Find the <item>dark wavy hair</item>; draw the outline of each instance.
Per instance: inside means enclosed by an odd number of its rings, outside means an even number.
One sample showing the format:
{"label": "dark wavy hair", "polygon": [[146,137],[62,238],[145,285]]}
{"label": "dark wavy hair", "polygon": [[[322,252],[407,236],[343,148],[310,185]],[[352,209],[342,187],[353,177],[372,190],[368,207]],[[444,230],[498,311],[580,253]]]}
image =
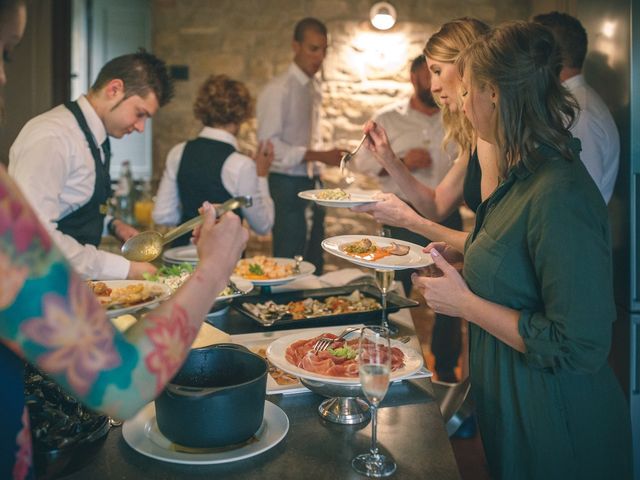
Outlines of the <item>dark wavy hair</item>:
{"label": "dark wavy hair", "polygon": [[573,124],[578,106],[577,101],[560,82],[559,73],[562,67],[561,51],[551,32],[541,24],[518,21],[503,24],[476,41],[463,52],[457,62],[460,75],[467,73],[472,85],[481,88],[492,86],[497,89],[499,96],[495,135],[501,153],[498,166],[501,176],[505,177],[510,169],[520,161],[532,172],[545,159],[537,153],[540,145],[549,146],[570,162],[575,156],[568,144],[572,136],[568,129]]}
{"label": "dark wavy hair", "polygon": [[254,102],[249,90],[244,83],[230,78],[226,75],[210,75],[200,87],[193,107],[194,115],[205,125],[210,127],[231,124],[239,125],[253,116]]}
{"label": "dark wavy hair", "polygon": [[144,99],[151,91],[155,94],[160,107],[166,105],[173,96],[174,92],[173,84],[166,66],[165,62],[152,54],[140,49],[137,53],[129,54],[117,57],[106,63],[101,69],[91,89],[94,92],[100,89],[113,79],[123,80],[125,99],[137,95]]}

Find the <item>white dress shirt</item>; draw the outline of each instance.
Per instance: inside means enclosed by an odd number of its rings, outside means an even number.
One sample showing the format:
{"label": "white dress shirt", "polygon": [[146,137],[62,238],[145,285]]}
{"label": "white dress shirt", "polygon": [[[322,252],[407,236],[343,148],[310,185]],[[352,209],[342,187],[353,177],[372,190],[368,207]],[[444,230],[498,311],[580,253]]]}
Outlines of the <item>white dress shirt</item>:
{"label": "white dress shirt", "polygon": [[[236,151],[231,154],[225,161],[221,171],[221,178],[224,188],[233,196],[251,195],[253,200],[252,206],[248,208],[242,208],[242,212],[252,229],[259,234],[266,234],[272,228],[275,216],[273,200],[271,198],[267,178],[257,176],[255,161],[250,158]],[[165,169],[158,191],[152,215],[154,222],[161,224],[176,224],[180,221],[182,213],[177,182],[177,176],[186,141],[174,146],[168,153]],[[237,141],[234,135],[224,130],[205,126],[198,136],[231,144],[237,150]]]}
{"label": "white dress shirt", "polygon": [[563,85],[568,88],[577,100],[581,110],[578,117],[571,130],[572,134],[581,141],[582,147],[580,157],[591,176],[597,185],[604,199],[608,204],[613,192],[619,167],[620,145],[619,133],[609,109],[599,95],[586,83],[583,75],[579,74],[564,81]]}
{"label": "white dress shirt", "polygon": [[[309,176],[308,167],[304,157],[307,150],[317,148],[319,141],[319,118],[322,99],[319,81],[315,78],[310,78],[293,62],[286,72],[270,81],[259,96],[256,107],[258,131],[258,138],[262,141],[270,139],[274,146],[275,158],[270,171],[295,176]],[[316,176],[321,172],[322,164],[315,162],[311,173]]]}
{"label": "white dress shirt", "polygon": [[[130,262],[118,255],[99,250],[92,245],[81,245],[72,237],[57,230],[57,222],[87,203],[93,197],[95,182],[95,163],[85,136],[73,115],[63,104],[30,120],[22,129],[9,151],[9,172],[18,184],[57,245],[77,271],[85,278],[98,279],[124,279],[128,275]],[[99,147],[106,139],[107,135],[105,127],[86,97],[82,96],[76,100]]]}
{"label": "white dress shirt", "polygon": [[[420,182],[432,188],[436,187],[444,177],[452,166],[455,155],[450,151],[443,150],[442,143],[444,136],[444,130],[440,111],[433,115],[428,115],[412,108],[410,104],[410,99],[404,99],[382,109],[374,115],[375,122],[384,128],[388,136],[391,148],[398,157],[402,158],[411,149],[419,148],[427,150],[431,154],[432,163],[430,167],[417,169],[411,172]],[[373,155],[365,153],[356,156],[353,160],[354,168],[358,171],[372,175],[379,175],[382,168]],[[406,202],[406,196],[390,175],[380,175],[379,180],[383,192],[393,193]]]}

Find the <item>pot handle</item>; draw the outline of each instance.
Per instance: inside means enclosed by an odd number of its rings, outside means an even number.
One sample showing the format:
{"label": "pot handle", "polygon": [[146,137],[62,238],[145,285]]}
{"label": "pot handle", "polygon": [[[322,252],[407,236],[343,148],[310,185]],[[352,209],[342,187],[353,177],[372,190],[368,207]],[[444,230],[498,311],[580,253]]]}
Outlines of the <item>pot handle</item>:
{"label": "pot handle", "polygon": [[231,387],[212,387],[208,388],[190,387],[176,385],[170,384],[165,385],[165,393],[176,395],[181,397],[200,398],[205,397],[216,392],[224,390]]}
{"label": "pot handle", "polygon": [[232,349],[239,350],[251,353],[249,349],[243,345],[232,343],[220,343],[206,346],[193,349],[191,350],[200,350],[221,349]]}
{"label": "pot handle", "polygon": [[[217,387],[210,387],[208,388],[181,386],[169,383],[165,387],[165,391],[170,394],[177,395],[182,397],[201,398],[209,395],[232,387],[233,386]],[[251,353],[249,349],[243,345],[231,343],[221,343],[198,348],[192,350],[228,349],[245,351]]]}

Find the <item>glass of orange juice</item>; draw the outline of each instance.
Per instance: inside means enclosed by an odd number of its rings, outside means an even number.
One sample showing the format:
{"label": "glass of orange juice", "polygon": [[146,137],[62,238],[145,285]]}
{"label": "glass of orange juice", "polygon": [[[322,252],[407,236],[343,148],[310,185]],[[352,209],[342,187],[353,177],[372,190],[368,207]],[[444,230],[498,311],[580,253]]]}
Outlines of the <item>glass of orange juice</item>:
{"label": "glass of orange juice", "polygon": [[152,222],[152,213],[154,202],[150,199],[142,199],[135,202],[134,207],[134,218],[136,222],[140,225],[146,226],[150,226]]}

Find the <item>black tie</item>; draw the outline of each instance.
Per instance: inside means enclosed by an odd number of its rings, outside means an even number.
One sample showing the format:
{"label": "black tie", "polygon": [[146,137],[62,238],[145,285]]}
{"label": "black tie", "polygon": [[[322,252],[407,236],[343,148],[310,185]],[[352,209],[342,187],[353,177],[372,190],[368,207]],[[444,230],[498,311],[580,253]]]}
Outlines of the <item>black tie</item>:
{"label": "black tie", "polygon": [[104,163],[105,165],[109,165],[111,156],[110,141],[108,135],[106,139],[102,144],[101,147],[103,151],[104,155]]}

